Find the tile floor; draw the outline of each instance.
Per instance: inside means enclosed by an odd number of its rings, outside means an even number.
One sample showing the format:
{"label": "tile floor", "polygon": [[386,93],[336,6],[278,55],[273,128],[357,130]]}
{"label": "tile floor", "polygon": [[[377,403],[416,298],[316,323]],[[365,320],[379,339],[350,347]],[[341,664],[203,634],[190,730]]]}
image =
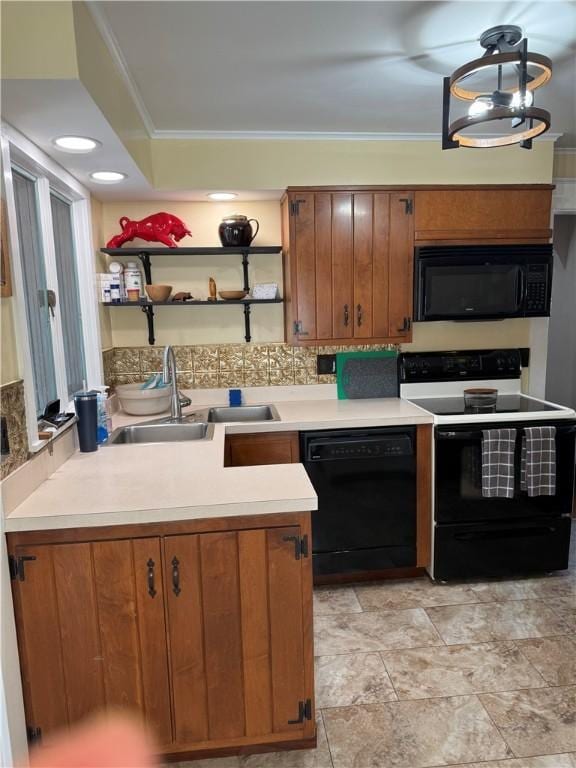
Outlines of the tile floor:
{"label": "tile floor", "polygon": [[520,580],[437,586],[427,579],[316,589],[314,604],[318,749],[209,760],[186,764],[190,768],[430,768],[449,765],[460,768],[576,768],[576,540],[574,536],[571,569],[563,574]]}

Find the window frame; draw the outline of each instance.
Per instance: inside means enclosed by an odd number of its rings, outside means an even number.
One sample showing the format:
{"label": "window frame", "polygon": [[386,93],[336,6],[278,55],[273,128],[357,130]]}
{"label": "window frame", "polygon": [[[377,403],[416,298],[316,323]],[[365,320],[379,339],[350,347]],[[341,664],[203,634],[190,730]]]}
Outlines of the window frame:
{"label": "window frame", "polygon": [[[14,318],[19,369],[23,378],[29,451],[35,452],[46,444],[39,439],[30,340],[26,311],[22,266],[18,234],[12,174],[12,165],[35,179],[37,197],[39,208],[39,222],[47,284],[59,293],[50,197],[51,191],[71,204],[72,232],[77,274],[87,383],[88,387],[102,386],[103,382],[100,331],[95,276],[95,250],[92,233],[89,191],[72,176],[34,144],[8,124],[2,123],[0,142],[4,191],[6,207],[8,237],[13,283],[12,307]],[[57,393],[63,410],[69,407],[61,311],[58,302],[51,328]]]}

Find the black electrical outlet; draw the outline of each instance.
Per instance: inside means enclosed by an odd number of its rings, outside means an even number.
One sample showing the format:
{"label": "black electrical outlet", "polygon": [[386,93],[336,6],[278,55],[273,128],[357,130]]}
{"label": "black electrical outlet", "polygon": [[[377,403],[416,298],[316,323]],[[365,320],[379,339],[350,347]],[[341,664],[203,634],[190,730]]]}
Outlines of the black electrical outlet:
{"label": "black electrical outlet", "polygon": [[336,374],[336,354],[321,354],[317,356],[317,374]]}

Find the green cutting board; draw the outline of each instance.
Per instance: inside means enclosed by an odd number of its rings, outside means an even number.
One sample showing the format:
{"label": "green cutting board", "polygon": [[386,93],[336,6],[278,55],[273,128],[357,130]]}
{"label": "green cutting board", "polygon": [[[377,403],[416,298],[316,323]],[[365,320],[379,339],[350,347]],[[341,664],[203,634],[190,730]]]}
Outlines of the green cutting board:
{"label": "green cutting board", "polygon": [[358,399],[392,397],[398,397],[399,390],[398,371],[398,353],[394,350],[383,350],[379,351],[365,351],[336,353],[337,399]]}

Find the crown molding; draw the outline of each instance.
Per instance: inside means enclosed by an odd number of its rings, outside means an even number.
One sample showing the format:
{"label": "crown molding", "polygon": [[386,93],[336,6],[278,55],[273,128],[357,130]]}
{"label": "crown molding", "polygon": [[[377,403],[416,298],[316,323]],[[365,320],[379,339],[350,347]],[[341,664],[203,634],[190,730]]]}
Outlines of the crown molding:
{"label": "crown molding", "polygon": [[110,28],[104,13],[101,8],[100,3],[95,0],[86,0],[86,5],[125,84],[130,94],[147,132],[150,137],[154,134],[155,128],[151,117],[145,105],[141,92],[133,79],[119,44],[114,34]]}
{"label": "crown molding", "polygon": [[[236,140],[307,141],[436,141],[441,141],[442,133],[365,132],[336,132],[292,131],[206,131],[184,130],[154,130],[151,134],[151,139],[206,140]],[[538,138],[538,141],[555,141],[563,135],[560,133],[547,133]],[[487,136],[491,134],[476,134],[480,136]]]}

